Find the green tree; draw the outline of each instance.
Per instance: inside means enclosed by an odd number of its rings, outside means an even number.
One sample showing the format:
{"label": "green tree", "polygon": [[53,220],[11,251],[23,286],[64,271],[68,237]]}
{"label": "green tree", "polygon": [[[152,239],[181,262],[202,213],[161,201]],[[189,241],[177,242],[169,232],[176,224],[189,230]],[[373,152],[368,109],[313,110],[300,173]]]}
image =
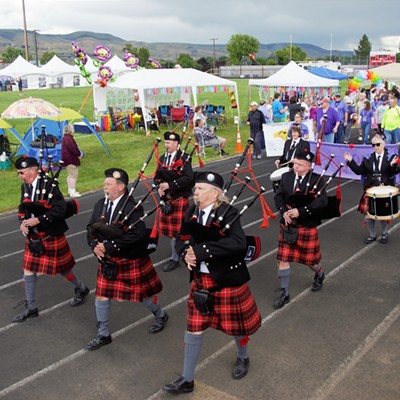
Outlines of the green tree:
{"label": "green tree", "polygon": [[59,56],[57,52],[51,51],[47,51],[43,53],[40,58],[40,64],[43,65],[45,64],[52,59],[54,55],[55,55]]}
{"label": "green tree", "polygon": [[396,56],[396,63],[400,63],[400,53],[397,53]]}
{"label": "green tree", "polygon": [[255,38],[245,34],[236,34],[232,35],[229,41],[226,46],[228,53],[229,65],[239,65],[243,56],[249,57],[249,54],[254,54],[258,52],[260,45],[259,41]]}
{"label": "green tree", "polygon": [[357,49],[354,49],[355,54],[360,64],[367,63],[368,63],[369,58],[372,47],[372,44],[366,34],[363,34],[363,35],[359,42]]}
{"label": "green tree", "polygon": [[124,53],[126,49],[129,53],[135,54],[137,57],[137,49],[138,51],[137,47],[135,47],[131,44],[130,43],[126,43],[124,47],[123,48]]}
{"label": "green tree", "polygon": [[25,58],[25,53],[23,49],[21,49],[14,47],[8,47],[4,53],[2,53],[2,59],[4,63],[11,63],[20,55]]}
{"label": "green tree", "polygon": [[148,62],[148,60],[150,56],[150,51],[146,48],[140,48],[138,49],[136,54],[139,59],[139,65],[143,67],[145,67]]}
{"label": "green tree", "polygon": [[291,49],[289,45],[287,47],[276,51],[275,54],[277,58],[277,61],[279,65],[284,65],[288,64],[291,60],[296,61],[302,61],[306,60],[307,56],[306,52],[304,52],[301,48],[297,46],[292,46]]}
{"label": "green tree", "polygon": [[183,68],[190,68],[201,69],[201,67],[190,55],[182,53],[182,54],[179,55],[177,59],[177,64],[178,64]]}

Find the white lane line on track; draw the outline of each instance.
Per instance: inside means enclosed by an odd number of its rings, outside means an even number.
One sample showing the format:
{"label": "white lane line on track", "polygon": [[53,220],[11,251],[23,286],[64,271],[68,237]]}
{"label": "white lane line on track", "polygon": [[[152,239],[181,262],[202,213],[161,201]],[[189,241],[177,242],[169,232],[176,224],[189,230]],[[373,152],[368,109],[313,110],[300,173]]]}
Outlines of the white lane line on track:
{"label": "white lane line on track", "polygon": [[[0,398],[5,396],[10,393],[21,388],[39,378],[80,357],[87,352],[84,350],[80,350],[67,357],[58,361],[43,369],[31,375],[0,391]],[[284,308],[274,311],[262,320],[262,327],[269,321],[273,319],[285,312],[311,293],[308,287],[302,292],[291,300]],[[337,267],[326,275],[326,280],[337,274],[336,269],[340,271],[351,265],[349,260],[353,261],[375,247],[377,244],[376,242],[363,248],[349,259]],[[207,358],[197,365],[196,371],[199,371],[220,355],[235,345],[235,341],[231,341],[215,352]],[[150,320],[153,316],[149,315],[121,329],[113,334],[114,337],[118,337],[136,327]],[[165,309],[172,309],[187,300],[187,295],[167,305]],[[274,249],[248,265],[249,267],[261,261],[265,258],[274,254],[278,249]],[[147,400],[152,400],[160,396],[163,391],[160,390],[149,397]],[[400,228],[400,223],[389,230],[389,234]],[[53,306],[58,308],[70,301],[66,301],[59,305]],[[328,225],[332,220],[320,225]]]}

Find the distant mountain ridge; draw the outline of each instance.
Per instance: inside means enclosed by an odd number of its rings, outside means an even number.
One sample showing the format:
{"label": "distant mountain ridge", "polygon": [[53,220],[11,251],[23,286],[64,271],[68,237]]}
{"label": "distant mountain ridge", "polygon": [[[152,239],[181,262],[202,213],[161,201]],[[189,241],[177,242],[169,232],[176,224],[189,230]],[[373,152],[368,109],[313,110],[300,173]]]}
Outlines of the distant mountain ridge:
{"label": "distant mountain ridge", "polygon": [[[78,45],[90,54],[97,45],[103,45],[109,47],[112,53],[117,55],[123,59],[123,48],[126,43],[130,43],[134,47],[144,47],[148,49],[152,57],[167,60],[175,60],[182,53],[187,54],[196,59],[203,57],[212,57],[214,53],[214,44],[199,44],[183,43],[143,42],[131,40],[125,40],[110,34],[84,31],[78,31],[68,34],[46,34],[36,33],[36,38],[39,57],[43,52],[50,51],[57,52],[63,60],[72,62],[74,56],[71,47],[71,42],[76,41]],[[24,37],[22,29],[0,29],[0,54],[4,52],[6,48],[11,46],[20,48],[24,48]],[[317,58],[330,55],[330,51],[314,45],[306,43],[293,43],[293,46],[301,47],[307,54],[311,58]],[[289,43],[275,43],[271,44],[260,44],[260,49],[256,56],[264,58],[279,49],[287,47]],[[33,58],[35,55],[35,35],[34,31],[28,31],[28,40],[29,52]],[[215,43],[215,54],[217,58],[227,55],[226,44],[221,44]],[[334,50],[332,54],[339,54],[349,56],[354,53],[351,51],[342,51]]]}

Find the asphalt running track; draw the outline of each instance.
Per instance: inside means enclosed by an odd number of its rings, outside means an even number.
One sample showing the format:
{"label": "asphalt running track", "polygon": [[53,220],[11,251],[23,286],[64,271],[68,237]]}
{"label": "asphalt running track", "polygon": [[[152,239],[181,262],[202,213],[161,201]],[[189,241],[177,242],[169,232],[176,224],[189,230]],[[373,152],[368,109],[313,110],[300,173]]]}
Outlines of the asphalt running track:
{"label": "asphalt running track", "polygon": [[[325,221],[319,229],[326,280],[322,291],[316,294],[309,290],[314,275],[304,266],[294,265],[291,282],[291,302],[278,311],[271,306],[277,294],[276,261],[278,220],[270,220],[269,229],[259,229],[263,216],[258,202],[241,217],[246,233],[261,235],[262,251],[260,258],[249,265],[251,277],[250,286],[263,318],[263,325],[249,343],[251,365],[248,376],[237,382],[230,376],[235,357],[235,344],[229,337],[213,330],[207,331],[196,377],[195,392],[180,397],[196,399],[336,399],[398,399],[400,395],[400,300],[399,257],[400,219],[392,220],[389,229],[389,243],[365,245],[363,241],[367,234],[360,214],[356,211],[362,185],[357,181],[343,181],[342,218]],[[69,219],[68,239],[77,261],[76,270],[80,277],[92,290],[86,304],[75,309],[68,306],[74,290],[60,277],[52,278],[45,276],[38,278],[37,300],[41,316],[20,324],[10,324],[11,318],[17,311],[12,308],[24,298],[21,268],[23,239],[18,230],[15,213],[0,215],[0,352],[0,398],[16,400],[23,399],[63,400],[76,399],[166,399],[172,397],[159,389],[180,375],[183,361],[183,335],[185,328],[186,300],[189,286],[187,270],[183,266],[170,273],[162,272],[161,265],[169,256],[169,242],[162,237],[157,251],[152,257],[164,285],[164,290],[159,297],[160,303],[169,311],[170,319],[165,330],[155,336],[146,333],[153,320],[141,304],[113,302],[110,323],[114,343],[93,352],[86,352],[82,346],[96,335],[94,296],[96,263],[86,244],[85,229],[94,202],[103,195],[100,191],[84,195],[80,200],[81,214]],[[254,162],[253,167],[259,183],[267,188],[265,199],[273,209],[273,194],[269,175],[274,169],[273,158]],[[231,157],[207,164],[206,168],[220,173],[227,179],[238,158]],[[254,194],[246,189],[236,204],[240,209]],[[145,192],[140,184],[135,194],[138,198]],[[336,188],[334,180],[328,189],[333,193]],[[144,207],[147,211],[153,206],[149,201]],[[238,189],[236,184],[230,190],[231,195]],[[136,172],[129,172],[133,179]]]}

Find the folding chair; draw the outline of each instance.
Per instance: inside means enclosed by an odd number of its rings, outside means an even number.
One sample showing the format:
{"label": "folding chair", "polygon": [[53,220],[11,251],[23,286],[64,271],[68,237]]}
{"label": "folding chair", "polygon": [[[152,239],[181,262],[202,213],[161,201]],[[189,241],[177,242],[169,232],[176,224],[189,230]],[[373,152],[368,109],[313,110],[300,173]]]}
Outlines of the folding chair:
{"label": "folding chair", "polygon": [[218,117],[218,126],[220,126],[222,124],[226,125],[226,115],[225,106],[221,105],[216,107],[216,113]]}
{"label": "folding chair", "polygon": [[185,107],[180,107],[182,108],[171,108],[170,111],[170,117],[166,119],[167,125],[169,129],[175,129],[181,126],[183,126],[186,122],[186,111]]}
{"label": "folding chair", "polygon": [[195,127],[194,130],[195,139],[199,146],[199,155],[205,157],[206,157],[206,153],[205,151],[206,147],[212,147],[215,151],[217,148],[220,152],[220,141],[218,137],[216,135],[213,139],[205,138],[204,137],[201,130]]}
{"label": "folding chair", "polygon": [[162,105],[158,107],[160,116],[159,121],[161,123],[167,124],[167,119],[171,118],[170,117],[170,108],[172,108],[168,105]]}

